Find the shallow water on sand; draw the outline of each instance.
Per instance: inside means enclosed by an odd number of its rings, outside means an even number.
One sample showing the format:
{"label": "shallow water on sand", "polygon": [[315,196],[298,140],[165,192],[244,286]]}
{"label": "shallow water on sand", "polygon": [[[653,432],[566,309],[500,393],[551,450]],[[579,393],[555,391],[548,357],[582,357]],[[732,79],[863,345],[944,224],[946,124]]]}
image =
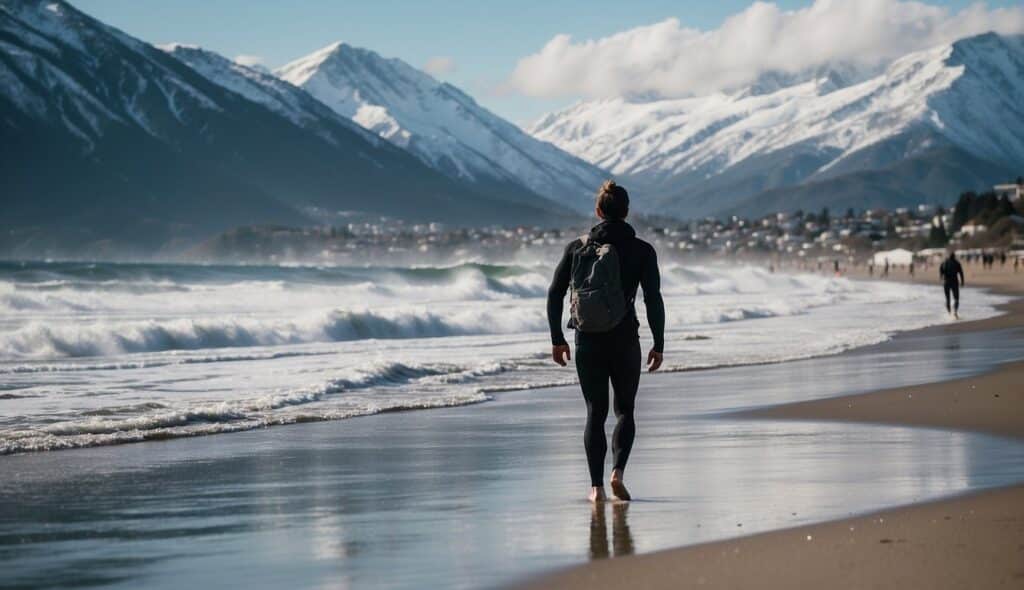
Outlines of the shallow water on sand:
{"label": "shallow water on sand", "polygon": [[255,587],[454,588],[494,587],[558,566],[801,524],[1024,479],[1024,444],[977,434],[877,426],[737,420],[722,411],[963,376],[1024,356],[1024,342],[1019,333],[945,334],[934,330],[842,356],[771,365],[653,376],[643,379],[638,410],[639,432],[627,475],[636,500],[626,508],[607,507],[596,513],[583,499],[588,481],[581,444],[582,406],[578,391],[570,387],[499,394],[492,403],[422,412],[393,413],[340,422],[296,425],[231,435],[0,458],[0,586],[94,585],[158,588],[233,586]]}

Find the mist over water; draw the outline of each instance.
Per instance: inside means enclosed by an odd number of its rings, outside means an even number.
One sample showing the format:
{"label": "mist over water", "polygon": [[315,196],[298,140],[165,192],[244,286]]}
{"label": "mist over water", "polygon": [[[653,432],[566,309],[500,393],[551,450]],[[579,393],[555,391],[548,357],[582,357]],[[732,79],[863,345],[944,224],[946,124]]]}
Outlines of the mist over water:
{"label": "mist over water", "polygon": [[[392,410],[426,408],[482,402],[501,390],[527,389],[574,382],[575,371],[551,364],[544,303],[552,266],[466,263],[449,266],[363,267],[243,266],[83,263],[0,263],[0,453],[55,449],[243,430],[283,423],[340,419]],[[870,283],[813,275],[782,275],[751,267],[686,266],[663,264],[663,293],[667,307],[666,369],[675,370],[779,361],[833,353],[886,340],[892,333],[946,321],[937,294],[925,287],[890,283]],[[972,292],[963,310],[970,318],[993,314],[1000,297]],[[645,347],[650,345],[641,296],[637,306]]]}

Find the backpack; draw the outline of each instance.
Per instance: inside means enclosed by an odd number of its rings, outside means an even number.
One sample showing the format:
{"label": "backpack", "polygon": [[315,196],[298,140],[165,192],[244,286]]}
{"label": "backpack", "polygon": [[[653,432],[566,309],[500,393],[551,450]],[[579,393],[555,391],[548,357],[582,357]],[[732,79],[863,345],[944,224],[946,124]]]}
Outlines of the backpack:
{"label": "backpack", "polygon": [[600,244],[590,241],[588,236],[584,235],[580,238],[583,245],[573,254],[570,287],[570,317],[569,327],[588,333],[609,331],[621,322],[628,310],[620,278],[620,265],[619,256],[614,246],[610,244]]}

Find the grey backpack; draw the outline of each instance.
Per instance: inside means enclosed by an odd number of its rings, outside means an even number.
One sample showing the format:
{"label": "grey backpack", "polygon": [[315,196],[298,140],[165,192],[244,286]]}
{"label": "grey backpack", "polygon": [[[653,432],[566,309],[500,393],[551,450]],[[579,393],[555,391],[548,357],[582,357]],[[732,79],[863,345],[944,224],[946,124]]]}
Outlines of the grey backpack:
{"label": "grey backpack", "polygon": [[627,314],[627,305],[621,283],[619,255],[612,244],[600,244],[590,241],[588,236],[581,236],[582,246],[573,254],[572,267],[570,301],[570,322],[568,326],[584,332],[607,332],[616,326]]}

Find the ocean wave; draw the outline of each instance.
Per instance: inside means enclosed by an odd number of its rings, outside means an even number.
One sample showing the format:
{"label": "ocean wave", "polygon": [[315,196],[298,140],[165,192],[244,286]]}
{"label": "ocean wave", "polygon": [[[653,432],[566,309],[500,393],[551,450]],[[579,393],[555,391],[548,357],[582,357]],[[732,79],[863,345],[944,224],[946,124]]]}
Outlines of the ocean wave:
{"label": "ocean wave", "polygon": [[0,439],[0,456],[25,453],[83,448],[241,432],[280,425],[341,420],[391,412],[447,408],[482,403],[493,398],[482,392],[474,392],[466,395],[407,400],[384,400],[372,406],[342,409],[326,409],[321,412],[302,412],[279,415],[271,414],[250,416],[234,415],[230,412],[218,413],[190,412],[163,415],[149,420],[134,420],[136,428],[115,428],[106,430],[93,424],[68,425],[56,432],[26,431],[6,435]]}
{"label": "ocean wave", "polygon": [[[185,407],[172,407],[169,402],[148,402],[109,406],[86,411],[63,421],[14,432],[6,432],[0,439],[0,454],[40,450],[47,450],[245,430],[265,426],[305,421],[333,420],[392,411],[454,406],[481,402],[490,399],[485,388],[452,389],[450,385],[472,383],[483,378],[518,368],[532,358],[472,364],[379,362],[344,371],[342,375],[313,386],[284,390],[250,399],[219,402],[198,403]],[[324,401],[329,397],[369,389],[396,388],[415,383],[431,387],[429,393],[413,396],[390,397],[376,394],[359,398],[355,404],[342,407],[320,405],[315,409],[303,410],[304,406]],[[490,390],[495,391],[520,388],[510,386]]]}
{"label": "ocean wave", "polygon": [[39,363],[4,366],[0,366],[0,374],[52,373],[75,372],[110,371],[156,368],[177,365],[274,360],[286,358],[331,355],[338,354],[334,351],[282,351],[278,352],[246,354],[217,354],[178,358],[169,358],[165,357],[136,361],[125,361],[102,363]]}
{"label": "ocean wave", "polygon": [[542,297],[546,294],[548,278],[540,273],[503,267],[484,267],[480,265],[466,265],[452,268],[423,270],[409,269],[387,269],[351,271],[336,282],[313,283],[288,281],[270,276],[260,280],[247,280],[225,283],[203,283],[133,282],[126,280],[91,282],[60,280],[33,282],[8,282],[0,280],[0,313],[5,312],[14,317],[39,318],[49,314],[77,314],[111,316],[146,313],[163,313],[176,310],[186,313],[196,311],[231,313],[280,310],[296,304],[309,308],[324,308],[339,300],[357,300],[383,304],[416,301],[472,301],[505,300]]}
{"label": "ocean wave", "polygon": [[413,400],[384,400],[372,406],[342,409],[326,409],[321,412],[253,415],[234,414],[229,410],[221,412],[188,411],[134,420],[135,428],[127,428],[128,424],[108,429],[92,424],[68,425],[61,429],[55,429],[60,433],[40,431],[24,431],[4,436],[0,441],[0,455],[81,448],[239,432],[279,425],[340,420],[389,412],[443,408],[482,403],[492,398],[481,391],[465,395]]}
{"label": "ocean wave", "polygon": [[541,309],[503,312],[501,308],[482,308],[476,307],[440,313],[423,309],[390,311],[352,310],[333,310],[294,320],[249,318],[243,317],[54,324],[41,322],[32,322],[15,330],[0,335],[0,355],[17,358],[85,357],[147,352],[283,345],[375,339],[394,339],[530,332],[543,329],[546,324]]}

